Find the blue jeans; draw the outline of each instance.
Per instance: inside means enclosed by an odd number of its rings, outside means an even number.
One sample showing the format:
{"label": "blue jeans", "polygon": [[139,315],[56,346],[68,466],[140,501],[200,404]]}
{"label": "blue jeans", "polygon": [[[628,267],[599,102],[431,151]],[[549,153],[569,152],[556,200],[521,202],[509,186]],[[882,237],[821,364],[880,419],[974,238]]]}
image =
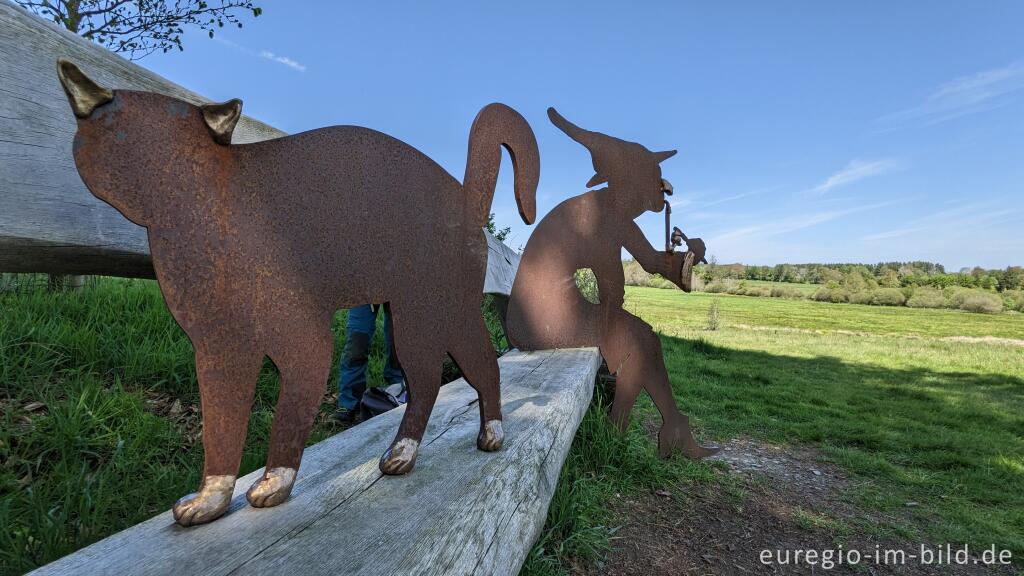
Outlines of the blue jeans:
{"label": "blue jeans", "polygon": [[[366,371],[370,346],[376,331],[377,312],[382,306],[375,309],[369,305],[363,305],[349,310],[346,331],[346,340],[339,370],[339,388],[338,407],[356,410],[366,388]],[[385,312],[384,325],[384,348],[387,359],[384,369],[384,380],[388,384],[404,381],[404,377],[397,359],[394,355],[389,313]]]}

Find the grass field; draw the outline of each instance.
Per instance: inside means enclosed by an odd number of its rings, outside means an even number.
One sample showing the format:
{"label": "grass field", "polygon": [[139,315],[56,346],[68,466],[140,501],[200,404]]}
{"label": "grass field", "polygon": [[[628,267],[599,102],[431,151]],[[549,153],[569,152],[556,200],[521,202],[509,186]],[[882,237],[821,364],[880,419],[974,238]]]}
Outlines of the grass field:
{"label": "grass field", "polygon": [[[20,574],[165,510],[199,484],[202,465],[199,402],[191,344],[169,314],[154,281],[98,279],[84,289],[66,293],[35,290],[0,296],[0,527],[0,574]],[[276,372],[268,361],[260,376],[240,474],[264,466],[278,383]],[[331,381],[325,383],[325,402],[309,443],[316,442],[339,430],[324,419],[333,407],[337,366],[344,341],[345,313],[340,311],[334,319],[335,351]],[[382,384],[383,352],[379,336],[374,342],[367,374],[371,384]],[[449,378],[454,365],[445,368]]]}
{"label": "grass field", "polygon": [[762,280],[733,280],[737,284],[742,282],[751,287],[781,288],[790,289],[800,293],[804,296],[810,296],[823,286],[820,284],[798,283],[766,281]]}
{"label": "grass field", "polygon": [[[751,437],[778,443],[813,446],[856,479],[858,488],[845,496],[853,505],[894,519],[848,529],[876,534],[1001,546],[1024,558],[1024,375],[1024,348],[1003,343],[944,340],[953,336],[1024,338],[1024,314],[979,315],[947,310],[923,310],[628,288],[626,307],[659,329],[677,400],[705,438]],[[34,293],[0,296],[0,526],[0,574],[20,573],[162,511],[197,484],[201,466],[196,389],[190,344],[170,318],[152,282],[106,280],[72,294]],[[552,501],[547,526],[527,562],[524,574],[558,574],[602,556],[617,525],[609,505],[623,495],[677,485],[684,491],[711,490],[742,492],[712,464],[657,459],[648,425],[656,414],[644,395],[627,435],[617,435],[606,417],[606,394],[598,394],[580,429]],[[269,364],[261,375],[242,472],[262,466],[277,383]],[[711,303],[719,308],[719,329],[705,330]],[[311,442],[336,431],[321,421]],[[338,314],[335,327],[339,351],[345,315]],[[379,359],[371,363],[371,378],[380,379]],[[921,503],[909,511],[906,501]]]}
{"label": "grass field", "polygon": [[[1012,550],[1018,563],[1024,554],[1024,374],[1024,348],[1006,344],[943,340],[951,336],[1024,338],[1024,314],[980,315],[948,310],[920,310],[709,294],[629,287],[625,307],[659,329],[676,399],[697,422],[704,436],[720,440],[744,436],[776,443],[813,446],[849,474],[859,487],[845,496],[853,506],[892,521],[840,527],[839,533],[857,532],[880,538],[891,537],[998,547]],[[548,522],[554,529],[544,550],[536,550],[527,567],[530,574],[561,573],[580,558],[598,558],[616,521],[606,510],[617,494],[643,492],[675,483],[681,492],[736,489],[711,472],[712,466],[679,460],[659,461],[654,456],[649,432],[637,422],[626,438],[616,438],[601,411],[591,410],[572,449]],[[706,330],[708,309],[717,302],[720,319],[718,331]],[[649,401],[638,403],[639,422],[657,418]]]}

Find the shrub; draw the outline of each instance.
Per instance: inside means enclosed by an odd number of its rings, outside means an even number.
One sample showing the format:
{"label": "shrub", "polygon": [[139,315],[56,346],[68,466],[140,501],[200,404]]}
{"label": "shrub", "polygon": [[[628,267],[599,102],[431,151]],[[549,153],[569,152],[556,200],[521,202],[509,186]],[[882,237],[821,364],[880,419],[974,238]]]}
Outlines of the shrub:
{"label": "shrub", "polygon": [[623,262],[625,284],[632,286],[648,286],[652,275],[642,269],[639,263],[633,260]]}
{"label": "shrub", "polygon": [[849,303],[854,304],[873,304],[873,293],[868,291],[859,291],[855,292],[849,293],[848,298]]}
{"label": "shrub", "polygon": [[960,309],[972,312],[983,313],[997,313],[1002,311],[1003,305],[1002,299],[996,294],[981,292],[976,292],[966,296],[963,300],[959,307]]}
{"label": "shrub", "polygon": [[814,300],[837,303],[843,303],[848,302],[849,298],[847,292],[841,288],[837,287],[831,288],[827,287],[827,286],[816,291],[812,297]]}
{"label": "shrub", "polygon": [[737,281],[729,279],[725,279],[723,280],[716,280],[709,283],[705,286],[705,292],[712,293],[722,293],[737,294]]}
{"label": "shrub", "polygon": [[748,296],[763,297],[767,297],[771,296],[771,289],[765,286],[752,286],[747,288],[743,294]]}
{"label": "shrub", "polygon": [[712,302],[708,310],[707,317],[707,324],[706,329],[710,331],[714,331],[718,329],[720,325],[720,311],[718,299],[712,300]]}
{"label": "shrub", "polygon": [[891,306],[901,306],[907,301],[904,295],[900,290],[892,288],[882,288],[872,292],[872,303],[876,305]]}
{"label": "shrub", "polygon": [[588,268],[577,269],[574,275],[575,284],[583,297],[589,302],[593,304],[600,304],[600,296],[596,277],[592,269]]}
{"label": "shrub", "polygon": [[1004,301],[1004,308],[1008,310],[1015,310],[1024,312],[1024,290],[1008,290],[1001,293]]}
{"label": "shrub", "polygon": [[726,292],[726,287],[724,283],[720,280],[716,280],[708,283],[704,286],[704,292],[711,293],[722,293]]}
{"label": "shrub", "polygon": [[912,290],[912,295],[906,300],[906,306],[914,308],[943,308],[948,304],[942,291],[933,288],[923,287]]}
{"label": "shrub", "polygon": [[943,290],[944,295],[947,301],[947,305],[951,308],[955,308],[960,309],[968,296],[975,293],[973,290],[965,288],[953,286],[954,287],[948,287]]}
{"label": "shrub", "polygon": [[770,297],[787,298],[803,298],[803,293],[798,289],[786,286],[774,286],[771,290]]}

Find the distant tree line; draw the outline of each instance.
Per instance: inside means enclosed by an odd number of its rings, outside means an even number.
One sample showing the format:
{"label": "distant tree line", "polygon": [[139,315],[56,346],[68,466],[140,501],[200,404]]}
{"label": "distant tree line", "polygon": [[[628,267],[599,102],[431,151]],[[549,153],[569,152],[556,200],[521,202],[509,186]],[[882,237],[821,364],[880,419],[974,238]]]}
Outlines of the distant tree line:
{"label": "distant tree line", "polygon": [[725,279],[766,281],[809,284],[864,284],[887,288],[922,287],[946,288],[955,286],[1000,291],[1024,289],[1024,269],[1020,266],[1009,266],[1002,270],[989,270],[978,267],[962,269],[953,273],[946,272],[941,264],[921,261],[905,262],[887,262],[872,264],[832,263],[780,264],[772,266],[761,266],[738,264],[719,264],[712,259],[711,263],[697,267],[697,274],[706,282]]}

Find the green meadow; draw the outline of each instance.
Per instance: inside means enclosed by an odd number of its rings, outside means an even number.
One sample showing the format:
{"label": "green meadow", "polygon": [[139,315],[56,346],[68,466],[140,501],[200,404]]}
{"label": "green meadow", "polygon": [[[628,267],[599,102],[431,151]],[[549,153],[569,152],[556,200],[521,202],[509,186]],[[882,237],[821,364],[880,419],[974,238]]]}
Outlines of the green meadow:
{"label": "green meadow", "polygon": [[[847,473],[857,487],[844,496],[850,506],[894,520],[847,528],[870,534],[998,546],[1024,558],[1024,351],[1014,340],[1024,339],[1024,314],[973,314],[961,311],[853,305],[780,298],[760,298],[629,287],[625,307],[659,330],[678,403],[693,419],[700,437],[718,442],[740,436],[785,445],[810,446]],[[75,292],[51,293],[42,290],[0,295],[0,526],[0,574],[19,574],[163,511],[198,483],[201,467],[198,400],[190,344],[169,315],[153,282],[103,279]],[[600,390],[575,439],[550,508],[547,524],[524,569],[524,574],[560,574],[603,557],[618,525],[608,505],[621,494],[641,493],[665,486],[740,492],[719,464],[657,459],[649,424],[657,413],[643,396],[628,434],[617,434],[606,417],[607,394]],[[270,364],[261,374],[242,473],[262,466],[278,382]],[[344,313],[335,319],[336,359],[343,343]],[[320,421],[310,441],[315,442],[338,430]],[[380,380],[380,349],[370,365],[371,380]],[[329,409],[333,380],[325,384],[324,414]]]}
{"label": "green meadow", "polygon": [[[700,293],[627,286],[625,307],[659,331],[677,403],[694,419],[703,439],[720,441],[742,437],[784,445],[810,446],[848,474],[856,488],[844,496],[845,502],[877,520],[843,525],[842,519],[828,519],[840,534],[969,544],[979,549],[991,545],[1011,550],[1018,563],[1024,555],[1024,370],[1024,313],[984,315],[952,310],[914,309]],[[657,422],[656,411],[644,395],[627,436],[615,435],[601,408],[589,411],[572,448],[549,517],[549,530],[527,565],[529,574],[559,574],[581,559],[595,562],[607,550],[609,534],[616,532],[616,518],[607,511],[607,504],[623,493],[641,493],[672,485],[684,493],[699,490],[740,491],[728,477],[712,474],[714,464],[656,458],[648,422]],[[952,339],[958,336],[993,336],[1018,342]]]}

